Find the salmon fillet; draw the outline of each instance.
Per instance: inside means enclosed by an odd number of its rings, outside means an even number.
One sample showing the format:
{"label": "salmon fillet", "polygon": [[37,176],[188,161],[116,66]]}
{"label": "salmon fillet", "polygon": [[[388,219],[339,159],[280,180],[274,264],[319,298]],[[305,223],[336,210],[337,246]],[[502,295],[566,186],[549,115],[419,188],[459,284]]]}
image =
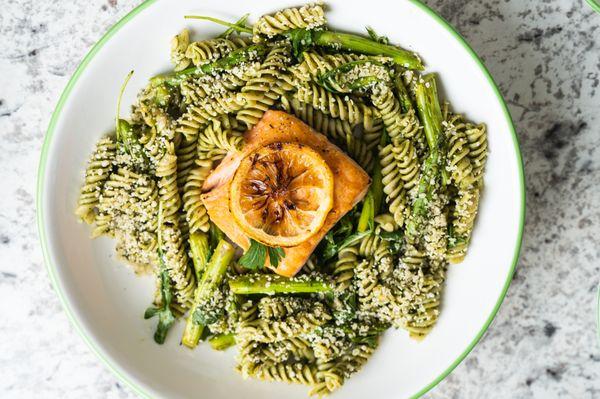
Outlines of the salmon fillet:
{"label": "salmon fillet", "polygon": [[349,211],[365,196],[371,180],[361,167],[335,145],[329,142],[325,136],[315,131],[296,117],[281,111],[268,110],[257,124],[244,135],[246,144],[241,152],[230,153],[209,176],[204,184],[202,200],[212,221],[234,242],[245,250],[249,248],[250,240],[238,226],[229,209],[229,189],[230,183],[242,159],[256,148],[277,142],[287,142],[304,144],[310,147],[321,155],[330,168],[334,176],[333,208],[329,213],[322,228],[314,235],[298,246],[283,248],[285,255],[274,272],[289,277],[293,276],[301,269],[325,234]]}

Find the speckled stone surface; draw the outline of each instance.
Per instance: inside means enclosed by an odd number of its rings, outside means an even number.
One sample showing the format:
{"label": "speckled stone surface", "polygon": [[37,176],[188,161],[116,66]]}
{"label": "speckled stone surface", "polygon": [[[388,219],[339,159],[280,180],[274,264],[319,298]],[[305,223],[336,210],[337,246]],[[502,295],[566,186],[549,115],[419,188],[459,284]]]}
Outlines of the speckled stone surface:
{"label": "speckled stone surface", "polygon": [[[522,255],[515,277],[500,313],[480,343],[455,371],[426,396],[433,398],[600,398],[600,350],[595,333],[595,295],[600,276],[600,153],[600,19],[583,0],[528,1],[518,0],[430,0],[426,2],[453,24],[482,56],[509,104],[520,138],[526,169],[528,204]],[[60,94],[81,58],[109,27],[136,5],[137,1],[91,0],[57,1],[7,0],[0,1],[0,308],[0,398],[131,398],[135,396],[93,355],[68,322],[44,268],[35,225],[35,181],[39,153],[49,118]]]}

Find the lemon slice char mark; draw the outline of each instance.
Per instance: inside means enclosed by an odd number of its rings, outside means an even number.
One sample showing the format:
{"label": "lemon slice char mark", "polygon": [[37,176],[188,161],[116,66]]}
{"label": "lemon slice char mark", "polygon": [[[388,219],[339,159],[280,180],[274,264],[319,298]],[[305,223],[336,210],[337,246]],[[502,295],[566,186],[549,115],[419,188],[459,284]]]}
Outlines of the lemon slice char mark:
{"label": "lemon slice char mark", "polygon": [[324,224],[327,216],[333,205],[333,195],[334,179],[332,171],[319,153],[305,145],[294,143],[283,143],[277,142],[259,148],[247,154],[238,167],[230,186],[230,209],[237,224],[250,238],[272,247],[292,247],[300,244],[318,232]]}

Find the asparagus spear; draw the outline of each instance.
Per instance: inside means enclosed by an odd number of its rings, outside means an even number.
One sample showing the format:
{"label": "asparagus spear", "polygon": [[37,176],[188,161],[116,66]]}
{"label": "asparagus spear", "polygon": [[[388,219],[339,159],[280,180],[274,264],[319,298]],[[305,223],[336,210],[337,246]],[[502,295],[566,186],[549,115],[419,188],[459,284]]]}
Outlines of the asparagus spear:
{"label": "asparagus spear", "polygon": [[[325,47],[330,47],[339,50],[346,50],[368,55],[376,55],[391,57],[395,63],[409,69],[422,70],[424,69],[420,59],[415,53],[406,50],[357,35],[331,31],[322,31],[303,29],[293,29],[282,34],[291,39],[294,50],[294,54],[298,57],[304,49],[313,45]],[[230,28],[238,32],[252,34],[253,30],[252,27],[237,23],[231,23],[215,18],[204,16],[195,16],[187,15],[185,19],[197,19],[210,21]]]}
{"label": "asparagus spear", "polygon": [[201,279],[195,292],[194,303],[188,317],[182,339],[182,343],[188,347],[193,348],[197,345],[204,328],[198,321],[197,312],[203,301],[207,300],[218,287],[222,280],[226,272],[228,266],[232,260],[235,252],[234,246],[223,239],[220,240],[205,269]]}
{"label": "asparagus spear", "polygon": [[234,278],[228,281],[231,291],[235,294],[244,295],[261,294],[265,295],[286,294],[313,293],[324,293],[331,292],[333,288],[330,284],[324,281],[300,279],[288,278],[281,276],[260,274],[262,275],[247,275]]}
{"label": "asparagus spear", "polygon": [[413,208],[406,227],[406,232],[408,237],[413,239],[417,237],[426,218],[428,205],[440,184],[444,154],[444,137],[442,133],[442,115],[439,102],[435,77],[434,73],[424,76],[417,86],[416,91],[417,109],[424,128],[429,150],[429,154],[425,161],[418,187],[418,193],[413,204]]}
{"label": "asparagus spear", "polygon": [[196,281],[201,281],[203,272],[209,260],[210,251],[209,246],[209,240],[208,235],[204,233],[199,233],[197,232],[190,235],[189,242],[192,258],[196,275]]}
{"label": "asparagus spear", "polygon": [[209,339],[209,344],[213,349],[221,351],[227,349],[232,346],[236,343],[234,334],[219,334]]}
{"label": "asparagus spear", "polygon": [[398,70],[395,76],[394,83],[401,107],[403,112],[405,113],[414,108],[413,104],[407,89],[405,85],[402,80],[402,75]]}
{"label": "asparagus spear", "polygon": [[357,35],[330,31],[309,31],[313,33],[313,41],[316,45],[357,52],[368,55],[380,55],[392,58],[396,64],[400,65],[408,69],[423,70],[424,68],[418,56],[413,52],[402,49],[398,47],[384,44]]}
{"label": "asparagus spear", "polygon": [[182,79],[189,75],[207,75],[219,72],[230,70],[240,65],[245,62],[250,62],[263,59],[268,50],[264,45],[251,45],[233,51],[227,55],[213,62],[196,67],[197,66],[190,67],[180,71],[166,74],[158,75],[150,79],[151,84],[156,87],[165,83],[172,86],[180,83]]}
{"label": "asparagus spear", "polygon": [[[381,166],[379,160],[376,160],[373,171],[372,182],[364,202],[359,219],[357,230],[360,233],[373,229],[374,217],[379,214],[383,198],[383,187]],[[387,135],[385,129],[381,136],[380,145],[384,146],[387,139]]]}

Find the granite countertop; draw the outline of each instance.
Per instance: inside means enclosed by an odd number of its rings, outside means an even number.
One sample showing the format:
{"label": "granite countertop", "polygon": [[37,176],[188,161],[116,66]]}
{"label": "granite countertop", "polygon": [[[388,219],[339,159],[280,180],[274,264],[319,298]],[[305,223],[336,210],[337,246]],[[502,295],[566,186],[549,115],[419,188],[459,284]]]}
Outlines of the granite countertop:
{"label": "granite countertop", "polygon": [[[453,373],[426,396],[434,398],[551,398],[555,397],[600,398],[600,350],[595,333],[595,296],[600,277],[600,213],[598,209],[600,188],[600,19],[583,0],[506,1],[478,0],[426,0],[458,29],[484,59],[508,103],[520,137],[526,171],[528,205],[523,249],[517,272],[500,312],[480,343]],[[47,398],[131,398],[135,396],[93,355],[69,323],[45,272],[35,224],[35,184],[39,153],[49,118],[60,94],[80,60],[104,32],[139,1],[93,0],[57,1],[10,0],[3,2],[0,17],[0,160],[0,310],[0,398],[42,397]]]}

